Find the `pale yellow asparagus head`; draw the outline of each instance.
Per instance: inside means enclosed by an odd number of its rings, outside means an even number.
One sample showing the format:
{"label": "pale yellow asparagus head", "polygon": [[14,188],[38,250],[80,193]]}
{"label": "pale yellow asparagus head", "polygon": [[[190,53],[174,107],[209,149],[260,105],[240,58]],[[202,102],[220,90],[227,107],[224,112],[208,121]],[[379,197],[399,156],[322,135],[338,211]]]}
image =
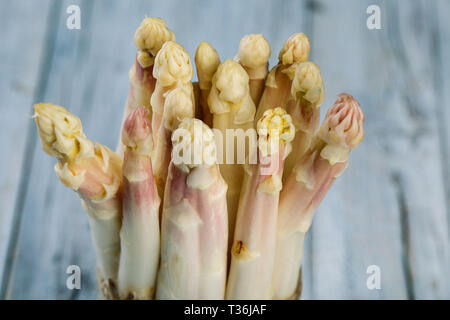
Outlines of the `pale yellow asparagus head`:
{"label": "pale yellow asparagus head", "polygon": [[173,41],[166,41],[157,54],[155,60],[153,75],[162,86],[171,86],[177,83],[187,83],[192,79],[193,73],[193,69],[189,55],[181,45]]}
{"label": "pale yellow asparagus head", "polygon": [[332,162],[341,162],[347,159],[349,151],[357,147],[362,140],[364,136],[363,126],[364,122],[364,115],[358,102],[349,94],[341,93],[335,103],[328,111],[322,124],[318,134],[318,137],[328,145],[322,150],[321,155]]}
{"label": "pale yellow asparagus head", "polygon": [[153,65],[155,57],[162,46],[167,41],[175,41],[176,39],[175,35],[166,25],[165,21],[159,18],[145,18],[137,29],[134,36],[134,41],[139,51],[138,50],[137,60],[143,68]]}
{"label": "pale yellow asparagus head", "polygon": [[176,130],[172,133],[172,145],[173,143],[172,159],[173,163],[180,169],[185,172],[190,172],[190,170],[199,167],[210,167],[216,164],[216,147],[214,135],[210,128],[200,120],[193,118],[184,118],[181,122]]}
{"label": "pale yellow asparagus head", "polygon": [[251,34],[243,37],[240,42],[239,46],[238,55],[239,60],[245,67],[253,69],[263,66],[267,65],[267,62],[270,56],[270,46],[268,42],[262,34]]}
{"label": "pale yellow asparagus head", "polygon": [[168,130],[173,131],[178,127],[181,121],[185,118],[189,118],[194,117],[194,106],[192,100],[192,86],[179,86],[172,90],[170,90],[166,97],[164,105],[163,119],[164,125]]}
{"label": "pale yellow asparagus head", "polygon": [[265,156],[278,152],[280,143],[287,145],[293,140],[295,133],[295,129],[291,117],[283,108],[278,107],[276,108],[266,110],[261,118],[257,121],[257,129],[259,138],[258,141],[259,151]]}
{"label": "pale yellow asparagus head", "polygon": [[150,114],[147,108],[141,106],[133,110],[131,114],[127,118],[124,123],[122,134],[122,141],[124,145],[133,150],[140,153],[149,155],[153,149],[153,141]]}
{"label": "pale yellow asparagus head", "polygon": [[205,90],[211,88],[213,76],[217,69],[220,64],[220,60],[219,56],[217,52],[208,42],[202,41],[199,45],[196,51],[195,56],[195,60],[200,89]]}
{"label": "pale yellow asparagus head", "polygon": [[308,61],[304,62],[298,62],[283,71],[283,72],[287,74],[292,81],[291,90],[291,94],[295,99],[304,98],[316,107],[319,107],[323,101],[325,91],[319,66],[312,62]]}
{"label": "pale yellow asparagus head", "polygon": [[296,62],[300,62],[307,61],[310,50],[310,43],[308,37],[303,33],[296,33],[289,37],[287,41],[285,42],[283,47],[279,54],[279,61],[284,65],[288,65]]}
{"label": "pale yellow asparagus head", "polygon": [[[82,130],[80,119],[74,115],[70,113],[63,107],[52,104],[44,103],[34,105],[35,113],[35,118],[44,151],[49,154],[56,157],[59,160],[55,166],[55,172],[63,184],[79,192],[83,199],[87,199],[94,200],[98,203],[116,197],[121,183],[121,172],[122,162],[120,158],[108,148],[94,143],[86,138]],[[96,214],[103,214],[99,210]]]}
{"label": "pale yellow asparagus head", "polygon": [[43,150],[50,155],[60,159],[65,159],[69,161],[79,158],[90,156],[93,154],[93,144],[85,136],[83,132],[81,122],[79,118],[69,112],[63,107],[49,103],[40,103],[34,105],[34,118],[36,122]]}
{"label": "pale yellow asparagus head", "polygon": [[253,121],[256,107],[250,97],[249,88],[249,78],[247,73],[240,64],[232,60],[225,60],[218,68],[213,78],[211,91],[208,97],[208,104],[212,114],[221,114],[230,112],[234,112],[234,119],[233,120],[235,124],[240,124]]}

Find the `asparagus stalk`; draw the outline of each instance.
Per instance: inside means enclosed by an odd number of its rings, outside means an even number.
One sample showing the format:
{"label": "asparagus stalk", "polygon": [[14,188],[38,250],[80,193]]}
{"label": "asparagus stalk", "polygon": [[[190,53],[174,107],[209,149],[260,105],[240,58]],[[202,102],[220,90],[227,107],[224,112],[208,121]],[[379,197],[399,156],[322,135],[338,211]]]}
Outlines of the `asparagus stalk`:
{"label": "asparagus stalk", "polygon": [[120,243],[119,234],[122,216],[121,186],[122,180],[122,160],[107,147],[97,144],[86,138],[83,132],[80,119],[60,106],[44,103],[34,105],[35,119],[40,137],[43,150],[51,156],[56,157],[58,161],[55,166],[55,172],[63,184],[77,192],[88,215],[102,281],[102,292],[106,298],[115,298],[117,294],[117,278],[120,250]]}
{"label": "asparagus stalk", "polygon": [[243,37],[240,42],[237,59],[247,72],[249,77],[249,81],[250,93],[253,101],[256,106],[258,105],[264,89],[265,79],[268,72],[268,62],[270,55],[270,46],[268,42],[262,34],[251,34]]}
{"label": "asparagus stalk", "polygon": [[203,123],[199,119],[185,118],[172,135],[173,150],[165,192],[162,221],[161,265],[158,277],[157,294],[157,299],[224,299],[227,264],[227,241],[228,233],[226,195],[226,185],[220,174],[219,168],[216,162],[216,148],[213,132]]}
{"label": "asparagus stalk", "polygon": [[290,150],[290,142],[294,138],[295,130],[291,118],[282,108],[268,109],[257,123],[259,137],[258,164],[248,165],[245,176],[237,216],[229,277],[227,285],[227,299],[270,299],[274,264],[279,194],[282,186],[281,182],[284,160]]}
{"label": "asparagus stalk", "polygon": [[159,139],[159,129],[163,121],[164,103],[168,92],[179,86],[188,87],[192,87],[189,90],[191,95],[192,105],[195,106],[194,95],[191,81],[193,74],[193,69],[189,56],[183,47],[179,44],[173,41],[166,41],[156,56],[153,72],[153,76],[157,79],[156,83],[155,90],[151,97],[152,115],[152,131],[155,145]]}
{"label": "asparagus stalk", "polygon": [[[175,41],[175,35],[166,25],[165,21],[159,18],[145,18],[137,29],[134,36],[134,41],[138,49],[134,64],[129,72],[130,87],[126,103],[122,122],[124,122],[130,113],[138,106],[145,106],[151,112],[150,99],[155,87],[156,81],[152,74],[155,57],[157,53],[165,42],[170,40]],[[125,148],[120,138],[117,149],[118,154],[122,156]]]}
{"label": "asparagus stalk", "polygon": [[200,92],[199,98],[199,102],[202,112],[202,119],[208,126],[212,126],[212,115],[209,108],[207,100],[209,95],[212,84],[212,80],[213,76],[217,69],[220,63],[220,59],[217,52],[208,42],[202,41],[198,47],[195,54],[195,64],[196,64],[198,80]]}
{"label": "asparagus stalk", "polygon": [[322,78],[320,72],[320,68],[312,62],[299,62],[295,63],[283,71],[289,78],[292,82],[291,89],[291,95],[292,99],[288,101],[286,109],[291,116],[296,130],[295,138],[292,143],[292,151],[286,160],[284,173],[283,174],[284,180],[288,177],[292,170],[303,154],[307,151],[318,128],[320,117],[320,106],[324,97],[324,88]]}
{"label": "asparagus stalk", "polygon": [[122,141],[126,147],[124,156],[123,171],[123,216],[122,227],[120,232],[121,250],[118,279],[119,294],[121,299],[150,299],[154,296],[160,248],[159,213],[160,199],[158,195],[156,185],[154,180],[150,156],[153,146],[150,115],[149,111],[144,107],[137,107],[126,119],[122,133]]}
{"label": "asparagus stalk", "polygon": [[[250,96],[248,76],[242,66],[236,62],[231,60],[225,60],[218,68],[212,79],[212,85],[210,93],[208,97],[208,104],[213,115],[213,128],[218,130],[225,141],[222,141],[222,150],[219,150],[223,156],[223,162],[220,166],[221,173],[228,186],[227,197],[229,230],[230,234],[234,233],[235,220],[237,211],[244,170],[241,164],[237,164],[239,158],[243,159],[242,164],[247,157],[248,150],[243,150],[237,147],[234,137],[227,137],[227,130],[234,130],[234,134],[239,129],[246,130],[253,129],[253,124],[255,112],[255,106]],[[229,248],[232,244],[231,237],[229,240]]]}
{"label": "asparagus stalk", "polygon": [[285,42],[283,47],[279,54],[279,62],[269,73],[266,80],[264,91],[259,103],[255,119],[257,122],[266,110],[278,106],[286,109],[287,102],[291,99],[291,87],[292,81],[283,71],[288,68],[294,63],[307,61],[310,49],[310,45],[309,40],[305,34],[301,33],[294,34]]}
{"label": "asparagus stalk", "polygon": [[299,282],[304,237],[311,224],[314,213],[325,195],[335,180],[346,168],[350,151],[355,148],[363,139],[363,128],[364,116],[358,102],[351,96],[347,94],[340,94],[336,102],[328,111],[314,143],[297,164],[289,176],[280,195],[276,253],[273,282],[273,299],[287,299],[296,298],[298,291],[296,287]]}
{"label": "asparagus stalk", "polygon": [[178,126],[180,122],[183,118],[189,118],[194,117],[194,108],[191,97],[192,95],[192,86],[187,85],[177,87],[167,92],[165,99],[161,123],[159,127],[158,139],[156,142],[156,147],[153,155],[154,173],[160,197],[163,198],[168,171],[169,164],[171,159],[172,145],[171,137],[173,132]]}

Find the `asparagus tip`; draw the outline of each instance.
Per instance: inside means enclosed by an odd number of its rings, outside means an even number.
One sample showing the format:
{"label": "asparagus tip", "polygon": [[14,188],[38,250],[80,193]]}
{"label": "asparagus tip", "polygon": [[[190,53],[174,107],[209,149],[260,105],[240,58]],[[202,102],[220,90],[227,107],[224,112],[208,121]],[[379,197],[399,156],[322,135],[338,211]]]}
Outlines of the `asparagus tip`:
{"label": "asparagus tip", "polygon": [[82,129],[82,125],[80,119],[76,116],[67,111],[64,107],[49,103],[40,103],[34,105],[34,119],[35,119],[42,145],[43,150],[48,154],[57,158],[72,157],[80,152],[86,139]]}
{"label": "asparagus tip", "polygon": [[279,58],[280,62],[284,65],[288,65],[297,62],[302,62],[307,60],[310,50],[310,43],[308,37],[303,33],[296,33],[289,37],[287,41],[285,42],[283,47],[279,54]]}
{"label": "asparagus tip", "polygon": [[319,132],[319,137],[327,143],[333,145],[350,149],[356,148],[362,140],[364,136],[363,126],[364,122],[364,115],[357,100],[349,94],[341,93],[335,103],[328,111]]}
{"label": "asparagus tip", "polygon": [[164,120],[164,124],[169,131],[174,131],[178,126],[182,119],[187,118],[194,117],[194,108],[193,103],[191,97],[191,91],[186,87],[180,86],[172,90],[167,94],[166,99],[164,105],[164,112],[163,116]]}
{"label": "asparagus tip", "polygon": [[185,83],[191,81],[193,74],[193,68],[188,54],[184,48],[181,45],[174,41],[167,41],[162,46],[155,58],[155,63],[153,71],[153,76],[164,86],[170,86],[177,82]]}
{"label": "asparagus tip", "polygon": [[303,62],[298,62],[294,64],[282,72],[287,74],[292,81],[291,90],[291,94],[295,99],[300,94],[308,101],[318,108],[322,102],[324,97],[324,89],[323,82],[319,66],[315,63],[308,61]]}
{"label": "asparagus tip", "polygon": [[133,110],[124,123],[122,134],[122,140],[124,145],[132,147],[136,145],[139,142],[145,140],[152,134],[151,127],[150,114],[146,107],[141,106]]}
{"label": "asparagus tip", "polygon": [[[244,69],[240,64],[235,61],[229,59],[220,64],[212,80],[213,84],[218,91],[218,98],[225,101],[232,103],[236,103],[242,100],[245,95],[249,93],[249,87],[248,82],[249,80],[248,75]],[[212,110],[215,114],[214,110]]]}
{"label": "asparagus tip", "polygon": [[260,151],[264,154],[272,154],[277,151],[278,142],[280,138],[284,143],[288,143],[293,140],[295,133],[295,129],[291,117],[283,108],[278,107],[276,108],[266,110],[261,118],[257,121],[257,127],[259,138],[259,145]]}
{"label": "asparagus tip", "polygon": [[212,46],[212,45],[205,41],[202,41],[199,45],[196,51],[195,56],[195,60],[199,82],[201,89],[209,89],[211,85],[212,78],[220,63],[220,59],[218,54],[216,50]]}
{"label": "asparagus tip", "polygon": [[270,56],[270,46],[268,42],[262,34],[250,34],[243,37],[240,42],[239,46],[238,55],[239,60],[245,67],[250,68],[257,68],[267,63]]}
{"label": "asparagus tip", "polygon": [[160,18],[145,18],[137,29],[134,36],[134,41],[139,50],[138,55],[138,60],[142,67],[147,67],[153,64],[153,60],[157,53],[165,42],[170,40],[175,41],[176,38],[174,33],[167,27],[165,21]]}

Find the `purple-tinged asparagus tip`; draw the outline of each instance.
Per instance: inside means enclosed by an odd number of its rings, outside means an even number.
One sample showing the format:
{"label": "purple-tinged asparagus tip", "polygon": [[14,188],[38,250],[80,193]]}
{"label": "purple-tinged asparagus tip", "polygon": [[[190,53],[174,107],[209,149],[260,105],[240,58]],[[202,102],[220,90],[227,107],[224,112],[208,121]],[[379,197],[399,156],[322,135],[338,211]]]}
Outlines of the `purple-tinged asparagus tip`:
{"label": "purple-tinged asparagus tip", "polygon": [[122,135],[122,139],[124,144],[131,147],[135,145],[139,142],[147,139],[152,133],[150,117],[150,113],[146,108],[141,106],[136,108],[127,118],[124,124]]}
{"label": "purple-tinged asparagus tip", "polygon": [[319,137],[329,144],[351,149],[356,148],[362,140],[364,136],[363,123],[364,125],[364,115],[359,104],[354,97],[348,94],[341,93],[335,103],[327,112],[319,133]]}

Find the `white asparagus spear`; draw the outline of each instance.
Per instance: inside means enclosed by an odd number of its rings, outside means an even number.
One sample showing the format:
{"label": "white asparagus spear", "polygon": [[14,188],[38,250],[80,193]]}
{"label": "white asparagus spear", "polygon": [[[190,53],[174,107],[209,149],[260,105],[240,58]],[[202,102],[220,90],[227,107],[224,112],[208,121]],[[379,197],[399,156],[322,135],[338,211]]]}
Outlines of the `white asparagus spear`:
{"label": "white asparagus spear", "polygon": [[[134,64],[129,72],[130,87],[124,111],[121,129],[123,127],[123,123],[130,113],[138,106],[145,106],[151,112],[150,99],[155,87],[156,81],[152,74],[155,56],[165,42],[170,40],[175,41],[176,38],[174,34],[166,25],[165,21],[159,18],[145,18],[137,29],[134,36],[134,42],[138,49]],[[117,151],[120,156],[123,157],[124,148],[120,135]]]}
{"label": "white asparagus spear", "polygon": [[178,126],[182,119],[194,117],[194,108],[191,97],[192,95],[192,85],[181,85],[167,92],[165,99],[161,125],[159,126],[158,139],[155,144],[155,148],[152,159],[154,166],[154,174],[160,197],[163,198],[170,160],[171,158],[172,146],[171,137],[173,132]]}
{"label": "white asparagus spear", "polygon": [[258,164],[248,165],[240,200],[235,229],[230,270],[227,285],[227,299],[270,299],[274,263],[279,194],[282,186],[281,182],[284,160],[290,149],[289,145],[296,133],[290,117],[283,108],[268,109],[257,123],[259,139],[258,154]]}
{"label": "white asparagus spear", "polygon": [[281,193],[280,198],[278,222],[276,254],[273,283],[273,299],[288,299],[297,298],[299,292],[298,287],[304,237],[311,224],[314,213],[325,195],[335,180],[346,168],[350,151],[355,148],[363,139],[363,128],[364,116],[358,102],[352,96],[345,94],[340,94],[339,98],[328,111],[314,143],[297,164],[288,178]]}
{"label": "white asparagus spear", "polygon": [[249,80],[250,93],[255,106],[258,106],[262,94],[264,89],[265,79],[268,72],[268,62],[270,55],[270,46],[268,42],[262,34],[250,34],[243,37],[240,42],[238,51],[237,60],[244,68],[248,74]]}
{"label": "white asparagus spear", "polygon": [[193,68],[188,54],[184,48],[179,44],[173,41],[166,41],[156,56],[153,71],[154,78],[157,79],[155,89],[151,97],[152,115],[152,129],[155,145],[159,138],[159,128],[162,123],[162,119],[164,111],[164,103],[168,92],[179,86],[189,86],[190,88],[192,103],[195,107],[194,95],[191,81],[193,74]]}
{"label": "white asparagus spear", "polygon": [[292,99],[289,100],[286,107],[287,112],[291,115],[296,131],[295,137],[292,143],[292,151],[286,160],[283,176],[283,181],[288,177],[295,165],[303,155],[307,151],[318,128],[320,119],[320,106],[323,100],[325,92],[322,79],[320,72],[320,68],[313,62],[307,61],[305,62],[296,62],[284,71],[292,82],[291,89],[291,95]]}
{"label": "white asparagus spear", "polygon": [[217,52],[208,42],[202,41],[199,45],[196,51],[195,56],[195,61],[197,72],[199,86],[200,92],[199,98],[199,102],[202,112],[202,119],[208,126],[212,126],[212,115],[209,108],[207,99],[209,95],[212,84],[212,80],[213,76],[217,69],[220,64],[220,60],[219,56]]}
{"label": "white asparagus spear", "polygon": [[150,155],[153,148],[153,140],[151,132],[151,123],[149,110],[144,107],[137,107],[126,119],[122,133],[122,141],[126,147],[124,155],[123,172],[123,221],[120,233],[121,247],[118,281],[119,295],[121,299],[134,299],[139,300],[150,299],[154,296],[160,252],[159,210],[160,200],[154,180]]}
{"label": "white asparagus spear", "polygon": [[291,84],[292,82],[289,78],[283,71],[294,63],[307,61],[310,50],[310,45],[308,37],[302,33],[296,33],[288,38],[279,54],[279,63],[271,69],[266,79],[264,91],[259,103],[255,119],[255,121],[258,121],[265,111],[276,106],[281,107],[285,109],[289,100],[291,99]]}
{"label": "white asparagus spear", "polygon": [[77,192],[82,200],[82,204],[89,216],[89,221],[102,281],[101,285],[104,296],[109,299],[117,298],[117,278],[120,250],[120,243],[119,234],[122,217],[121,187],[122,181],[122,160],[107,147],[97,144],[87,139],[83,132],[80,119],[60,106],[44,103],[34,105],[35,118],[43,149],[46,153],[58,159],[55,169],[56,174],[63,184]]}
{"label": "white asparagus spear", "polygon": [[216,149],[214,136],[211,130],[200,120],[186,117],[172,135],[173,149],[165,193],[162,222],[162,232],[161,265],[158,277],[157,294],[157,299],[224,299],[227,265],[227,243],[228,231],[226,197],[226,185],[220,174],[219,168],[216,162]]}
{"label": "white asparagus spear", "polygon": [[[227,129],[231,129],[236,133],[238,129],[246,130],[253,129],[254,125],[255,106],[250,95],[249,88],[248,75],[240,64],[231,60],[225,60],[218,68],[213,77],[212,86],[208,100],[208,104],[213,115],[213,128],[219,130],[223,137],[222,145],[223,149],[220,151],[223,156],[223,162],[220,166],[221,173],[228,186],[227,197],[228,209],[229,231],[231,235],[234,232],[235,220],[244,171],[242,164],[237,164],[240,157],[243,163],[247,157],[248,148],[238,148],[238,144],[233,135],[227,138]],[[229,239],[230,248],[233,240]],[[227,163],[227,159],[231,160],[231,163]]]}

